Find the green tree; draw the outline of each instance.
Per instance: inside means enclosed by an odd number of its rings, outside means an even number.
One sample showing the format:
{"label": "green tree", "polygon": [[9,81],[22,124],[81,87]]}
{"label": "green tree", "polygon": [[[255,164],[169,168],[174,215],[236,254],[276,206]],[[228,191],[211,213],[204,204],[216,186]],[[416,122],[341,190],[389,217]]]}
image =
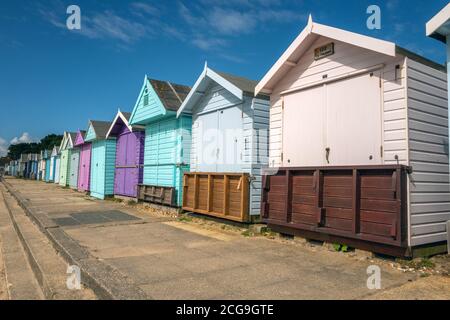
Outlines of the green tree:
{"label": "green tree", "polygon": [[62,135],[50,134],[43,138],[40,142],[40,150],[52,150],[54,146],[59,146],[63,138],[63,136]]}
{"label": "green tree", "polygon": [[38,143],[29,143],[11,144],[8,149],[8,157],[13,160],[18,160],[21,154],[34,153],[39,153],[43,150],[52,150],[54,146],[59,146],[63,138],[63,135],[50,134],[45,137]]}

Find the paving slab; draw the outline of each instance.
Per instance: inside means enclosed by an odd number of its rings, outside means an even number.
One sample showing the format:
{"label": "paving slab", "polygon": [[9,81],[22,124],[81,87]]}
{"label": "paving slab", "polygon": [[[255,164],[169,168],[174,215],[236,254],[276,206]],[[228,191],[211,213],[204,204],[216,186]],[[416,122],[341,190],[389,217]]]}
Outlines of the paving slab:
{"label": "paving slab", "polygon": [[[417,276],[399,271],[381,263],[381,291],[374,291],[367,288],[367,268],[377,262],[370,259],[364,260],[352,259],[346,254],[296,245],[292,242],[275,241],[262,237],[245,237],[237,233],[213,231],[191,223],[144,213],[139,210],[109,201],[91,200],[72,191],[49,185],[41,191],[42,183],[12,179],[7,182],[19,193],[28,199],[28,203],[33,209],[49,218],[67,216],[76,212],[101,212],[116,210],[140,219],[141,223],[116,225],[101,222],[95,225],[84,224],[58,227],[49,231],[63,230],[73,243],[99,261],[105,263],[131,280],[149,297],[157,299],[363,299],[403,287],[411,281],[417,281]],[[60,195],[68,202],[59,211]]]}
{"label": "paving slab", "polygon": [[0,284],[1,297],[16,300],[43,300],[44,296],[36,280],[32,270],[27,260],[26,254],[21,245],[17,234],[10,219],[8,210],[4,202],[2,193],[0,191],[0,229],[1,245],[0,249],[2,258],[0,258],[2,265],[0,268],[1,272],[0,279],[4,285]]}

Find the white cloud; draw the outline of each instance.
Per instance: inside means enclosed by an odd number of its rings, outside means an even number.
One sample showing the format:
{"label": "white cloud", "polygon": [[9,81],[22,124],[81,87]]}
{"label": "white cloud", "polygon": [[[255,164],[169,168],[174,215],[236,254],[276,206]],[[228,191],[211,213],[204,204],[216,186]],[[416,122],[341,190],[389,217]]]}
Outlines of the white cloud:
{"label": "white cloud", "polygon": [[161,13],[159,9],[154,6],[148,4],[148,3],[139,2],[135,2],[131,4],[131,7],[133,11],[133,13],[137,14],[138,16],[142,16],[145,14],[155,16],[159,15]]}
{"label": "white cloud", "polygon": [[226,45],[226,41],[221,39],[213,38],[204,38],[200,36],[199,36],[194,39],[190,42],[199,48],[203,50],[213,50],[211,49],[222,47]]}
{"label": "white cloud", "polygon": [[30,143],[34,141],[33,139],[28,132],[24,132],[20,137],[14,137],[10,142],[10,144]]}
{"label": "white cloud", "polygon": [[268,23],[275,24],[289,23],[302,21],[307,18],[306,14],[279,8],[279,1],[271,0],[231,0],[233,7],[229,6],[231,2],[227,2],[220,0],[213,0],[209,5],[208,9],[196,7],[196,6],[189,7],[183,3],[179,1],[179,13],[181,17],[191,28],[197,32],[208,32],[212,34],[221,35],[232,35],[247,34],[255,32],[259,26],[261,28]]}
{"label": "white cloud", "polygon": [[210,12],[208,16],[209,17],[208,21],[211,27],[215,28],[219,33],[226,34],[248,33],[252,32],[255,27],[257,22],[251,13],[245,13],[230,9],[223,9],[216,7]]}
{"label": "white cloud", "polygon": [[0,157],[6,156],[7,154],[9,145],[6,140],[0,137]]}

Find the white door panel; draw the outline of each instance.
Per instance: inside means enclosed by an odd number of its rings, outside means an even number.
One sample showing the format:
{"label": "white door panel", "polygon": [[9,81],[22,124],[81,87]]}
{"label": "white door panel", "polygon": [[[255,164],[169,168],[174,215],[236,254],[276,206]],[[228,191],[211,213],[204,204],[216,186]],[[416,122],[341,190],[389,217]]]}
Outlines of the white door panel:
{"label": "white door panel", "polygon": [[284,96],[283,121],[283,166],[321,166],[328,165],[332,166],[377,165],[382,164],[381,148],[382,144],[382,111],[380,77],[378,73],[364,75],[310,88]]}
{"label": "white door panel", "polygon": [[325,90],[323,86],[320,86],[288,95],[284,97],[283,132],[283,166],[320,166],[324,164],[325,150],[324,137],[324,129],[326,113],[325,106]]}
{"label": "white door panel", "polygon": [[337,82],[327,85],[327,148],[329,148],[329,164],[334,166],[357,165],[375,165],[382,164],[381,151],[381,90],[379,84],[379,77],[374,74],[372,76],[367,74],[361,76],[342,81]]}

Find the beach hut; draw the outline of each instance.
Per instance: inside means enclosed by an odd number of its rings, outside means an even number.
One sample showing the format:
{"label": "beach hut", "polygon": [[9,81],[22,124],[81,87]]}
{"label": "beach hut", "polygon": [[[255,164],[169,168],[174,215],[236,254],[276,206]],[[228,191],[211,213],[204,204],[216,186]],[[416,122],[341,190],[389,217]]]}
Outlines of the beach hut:
{"label": "beach hut", "polygon": [[34,155],[33,153],[32,169],[31,167],[32,174],[31,179],[36,180],[37,180],[38,176],[38,168],[39,158],[39,154],[35,153]]}
{"label": "beach hut", "polygon": [[15,166],[15,161],[11,160],[9,164],[9,172],[8,172],[10,176],[14,176]]}
{"label": "beach hut", "polygon": [[446,221],[450,219],[450,205],[447,85],[445,67],[399,47],[394,43],[380,40],[316,23],[310,18],[306,27],[258,84],[256,94],[263,92],[271,95],[269,164],[274,168],[263,177],[262,217],[273,230],[306,236],[311,239],[325,240],[397,256],[412,256],[424,250],[444,250],[446,238]]}
{"label": "beach hut", "polygon": [[[178,111],[177,115],[192,114],[192,143],[190,161],[190,172],[184,174],[183,209],[199,213],[242,222],[246,222],[259,219],[260,215],[261,189],[261,168],[268,165],[269,96],[265,95],[255,96],[255,89],[257,82],[245,78],[214,71],[206,66],[194,86]],[[206,190],[198,193],[197,190]]]}
{"label": "beach hut", "polygon": [[31,179],[36,180],[37,174],[37,154],[28,154],[27,172],[26,178]]}
{"label": "beach hut", "polygon": [[107,133],[111,125],[111,122],[99,121],[90,121],[86,135],[84,139],[85,143],[92,143],[91,157],[90,188],[90,195],[96,198],[103,199],[108,196],[112,196],[114,192],[114,174],[116,151],[116,141],[112,138],[106,138]]}
{"label": "beach hut", "polygon": [[76,146],[75,145],[76,135],[73,141],[74,144],[72,149],[71,149],[69,161],[69,187],[73,189],[77,189],[78,187],[78,176],[79,170],[80,152],[80,148]]}
{"label": "beach hut", "polygon": [[42,179],[46,182],[50,182],[51,161],[51,151],[49,150],[44,150],[43,155],[44,155],[45,167],[45,172],[43,175],[44,178]]}
{"label": "beach hut", "polygon": [[129,122],[133,126],[140,125],[145,126],[144,164],[143,185],[139,186],[138,199],[172,206],[180,206],[182,202],[182,179],[184,172],[189,171],[190,149],[192,122],[191,116],[183,114],[177,118],[177,111],[191,89],[187,86],[175,84],[170,82],[151,79],[145,76],[143,84]]}
{"label": "beach hut", "polygon": [[64,132],[63,139],[61,144],[60,169],[60,174],[59,185],[64,186],[69,186],[70,181],[70,177],[71,171],[70,171],[72,148],[73,150],[74,142],[76,137],[76,133],[68,132]]}
{"label": "beach hut", "polygon": [[44,181],[45,181],[46,167],[45,150],[42,150],[40,153],[39,170],[39,180]]}
{"label": "beach hut", "polygon": [[107,134],[107,138],[112,137],[116,138],[116,158],[115,167],[114,190],[114,195],[118,196],[138,198],[138,186],[142,184],[143,174],[144,152],[144,144],[145,136],[144,127],[138,126],[133,128],[129,123],[131,113],[123,112],[119,110]]}
{"label": "beach hut", "polygon": [[50,181],[54,183],[56,179],[57,175],[56,173],[57,165],[57,159],[59,155],[59,146],[54,146],[54,148],[52,150],[50,157]]}
{"label": "beach hut", "polygon": [[78,130],[75,142],[75,146],[79,148],[80,152],[78,179],[77,190],[83,192],[90,191],[90,174],[91,162],[92,144],[89,142],[85,142],[86,131],[82,130]]}
{"label": "beach hut", "polygon": [[60,175],[61,157],[60,146],[58,146],[57,149],[57,155],[55,156],[54,163],[54,182],[55,184],[59,184],[60,179]]}
{"label": "beach hut", "polygon": [[24,178],[26,174],[27,163],[27,159],[28,155],[26,154],[21,154],[20,159],[19,157],[18,168],[18,177]]}

